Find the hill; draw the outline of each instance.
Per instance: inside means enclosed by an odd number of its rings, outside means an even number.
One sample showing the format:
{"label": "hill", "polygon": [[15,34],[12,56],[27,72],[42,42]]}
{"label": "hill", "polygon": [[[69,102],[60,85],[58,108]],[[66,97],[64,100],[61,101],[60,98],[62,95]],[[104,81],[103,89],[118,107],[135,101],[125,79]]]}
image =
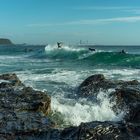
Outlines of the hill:
{"label": "hill", "polygon": [[0,45],[13,45],[13,42],[12,44],[11,40],[3,38],[0,38]]}

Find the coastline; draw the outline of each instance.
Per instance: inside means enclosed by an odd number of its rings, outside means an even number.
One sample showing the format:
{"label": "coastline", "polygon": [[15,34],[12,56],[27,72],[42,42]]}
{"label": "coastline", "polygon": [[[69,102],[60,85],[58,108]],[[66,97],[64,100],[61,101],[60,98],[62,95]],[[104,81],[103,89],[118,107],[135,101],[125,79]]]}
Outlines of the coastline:
{"label": "coastline", "polygon": [[[116,105],[112,106],[114,112],[119,113],[118,111],[127,109],[129,111],[124,115],[123,120],[119,121],[105,121],[103,122],[97,121],[82,123],[78,126],[70,126],[66,128],[61,129],[57,126],[57,122],[54,122],[48,115],[51,111],[50,103],[51,101],[50,97],[47,94],[40,91],[35,91],[30,87],[26,87],[18,78],[15,74],[4,74],[0,76],[0,80],[1,80],[0,84],[1,112],[1,123],[4,125],[1,125],[0,134],[1,138],[6,138],[6,139],[10,138],[17,139],[21,138],[28,139],[46,139],[44,138],[51,139],[76,139],[74,140],[81,139],[102,139],[106,140],[111,139],[118,139],[122,140],[127,139],[139,139],[139,131],[140,127],[139,124],[140,112],[139,108],[140,100],[140,84],[137,80],[129,81],[117,81],[119,80],[114,81],[106,79],[103,75],[99,74],[97,75],[93,75],[84,80],[79,87],[77,94],[79,94],[79,97],[89,98],[93,97],[96,98],[99,90],[103,90],[103,91],[107,90],[111,88],[117,89],[109,95],[111,103],[112,102],[116,101]],[[90,89],[94,92],[91,93],[86,91]]]}

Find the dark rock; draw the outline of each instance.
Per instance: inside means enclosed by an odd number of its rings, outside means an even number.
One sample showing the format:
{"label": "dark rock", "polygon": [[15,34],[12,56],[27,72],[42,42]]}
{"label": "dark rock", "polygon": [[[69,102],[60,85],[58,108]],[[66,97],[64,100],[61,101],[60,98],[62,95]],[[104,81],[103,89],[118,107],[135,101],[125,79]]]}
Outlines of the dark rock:
{"label": "dark rock", "polygon": [[30,87],[25,87],[18,78],[15,74],[2,74],[4,75],[0,75],[0,80],[4,80],[0,83],[0,134],[4,139],[5,135],[7,140],[7,136],[11,137],[12,136],[16,136],[24,134],[32,134],[41,132],[45,131],[46,132],[48,131],[55,126],[55,122],[54,124],[47,116],[51,109],[50,104],[51,106],[51,100],[49,96],[45,92],[37,91]]}
{"label": "dark rock", "polygon": [[78,89],[77,94],[81,96],[81,97],[96,96],[99,91],[102,90],[106,91],[107,90],[112,88],[116,89],[114,88],[121,88],[129,86],[135,86],[139,85],[139,82],[137,80],[129,81],[115,80],[117,81],[113,80],[105,79],[104,75],[100,74],[96,74],[98,75],[93,75],[89,77],[85,80],[83,81],[85,82],[82,82]]}
{"label": "dark rock", "polygon": [[5,80],[5,81],[0,83],[0,87],[3,88],[1,87],[5,88],[4,87],[6,88],[14,86],[25,86],[23,84],[16,75],[17,74],[12,73],[14,74],[6,74],[0,75],[0,80]]}
{"label": "dark rock", "polygon": [[78,94],[80,94],[82,96],[87,96],[93,93],[93,94],[97,92],[98,90],[99,92],[99,88],[97,87],[101,86],[98,84],[104,82],[105,78],[104,75],[100,74],[96,75],[93,75],[89,77],[85,80],[83,81],[85,82],[82,82],[78,89]]}
{"label": "dark rock", "polygon": [[8,39],[0,38],[0,45],[12,45],[13,43]]}
{"label": "dark rock", "polygon": [[124,119],[128,122],[128,121],[131,122],[136,123],[140,123],[140,103],[136,104],[133,104],[129,106],[129,110],[127,114],[126,114]]}
{"label": "dark rock", "polygon": [[122,106],[122,104],[129,105],[132,103],[133,105],[133,103],[137,103],[140,102],[140,90],[131,88],[129,88],[125,87],[127,88],[115,89],[117,90],[110,95],[110,96],[114,96],[115,99],[118,105]]}
{"label": "dark rock", "polygon": [[[125,130],[125,135],[121,135],[124,133],[120,134],[118,139],[127,139],[127,137],[130,137],[130,139],[140,139],[136,137],[135,136],[135,132],[137,133],[136,135],[139,136],[140,128],[139,124],[140,122],[140,84],[137,80],[127,81],[117,80],[113,80],[105,79],[105,77],[104,76],[99,74],[100,75],[95,75],[91,76],[88,78],[79,86],[77,94],[81,97],[85,97],[93,101],[94,101],[92,97],[96,98],[100,90],[102,91],[106,91],[110,89],[114,89],[116,91],[112,91],[112,93],[105,92],[107,93],[111,103],[113,102],[114,106],[113,104],[112,108],[116,114],[116,115],[120,113],[120,112],[124,112],[124,120],[123,120],[127,125],[124,126],[123,130]],[[90,139],[111,139],[111,137],[114,139],[115,139],[115,137],[111,135],[112,136],[110,137],[104,137],[102,134],[101,137],[95,137]],[[121,125],[119,124],[116,122],[117,125]],[[120,127],[118,130],[120,131]],[[132,124],[130,125],[127,124]]]}
{"label": "dark rock", "polygon": [[127,123],[117,122],[118,123],[112,122],[92,122],[88,123],[82,123],[80,126],[76,127],[71,127],[66,129],[61,132],[61,138],[64,140],[66,139],[71,140],[116,140],[135,140],[133,139],[138,140],[140,138],[139,131],[138,132],[136,131],[140,129],[140,125],[126,124]]}
{"label": "dark rock", "polygon": [[124,118],[125,121],[116,122],[110,121],[101,122],[97,121],[86,123],[81,123],[81,125],[73,127],[71,126],[67,128],[61,129],[56,129],[56,124],[49,119],[52,119],[48,117],[51,109],[50,105],[51,101],[50,97],[48,96],[46,92],[37,91],[30,87],[25,87],[15,74],[4,74],[0,76],[0,139],[4,140],[17,139],[42,140],[40,139],[55,140],[116,140],[139,140],[140,138],[140,91],[138,87],[139,84],[138,81],[116,81],[108,80],[102,75],[95,75],[88,78],[80,85],[79,90],[79,94],[83,95],[84,97],[89,96],[96,96],[100,90],[107,90],[110,88],[115,88],[116,90],[109,95],[111,102],[117,102],[113,107],[114,111],[121,110],[127,111],[127,112]]}
{"label": "dark rock", "polygon": [[140,123],[140,91],[139,89],[129,88],[125,88],[121,89],[118,89],[109,96],[113,99],[110,100],[113,102],[115,101],[117,103],[113,106],[113,110],[114,109],[116,113],[118,109],[127,112],[125,116],[125,120],[128,121]]}

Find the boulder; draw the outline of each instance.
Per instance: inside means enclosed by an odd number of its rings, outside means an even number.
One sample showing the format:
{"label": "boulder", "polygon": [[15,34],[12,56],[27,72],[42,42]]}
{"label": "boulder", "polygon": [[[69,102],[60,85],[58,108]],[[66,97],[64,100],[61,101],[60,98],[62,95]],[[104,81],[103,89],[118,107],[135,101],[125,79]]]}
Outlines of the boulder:
{"label": "boulder", "polygon": [[48,96],[46,92],[37,91],[30,87],[25,87],[15,74],[2,74],[4,75],[0,75],[0,81],[1,79],[0,88],[0,133],[1,137],[2,137],[6,136],[6,140],[8,135],[9,137],[13,136],[17,136],[15,137],[25,134],[29,134],[31,135],[37,133],[43,132],[47,132],[56,125],[55,124],[55,123],[50,120],[47,116],[49,113],[51,109],[51,100],[49,96]]}
{"label": "boulder", "polygon": [[116,101],[114,102],[116,103],[113,107],[113,108],[115,112],[119,112],[119,110],[126,112],[125,118],[123,118],[127,121],[131,122],[135,122],[140,123],[140,89],[133,88],[131,87],[132,88],[125,87],[127,88],[116,89],[116,91],[111,94],[110,93],[111,101],[112,102]]}
{"label": "boulder", "polygon": [[77,94],[81,97],[96,96],[99,91],[101,90],[105,91],[109,89],[121,88],[129,86],[138,86],[140,83],[136,80],[129,81],[115,80],[106,79],[104,76],[105,75],[99,74],[95,75],[93,75],[89,77],[82,82],[78,88]]}
{"label": "boulder", "polygon": [[104,75],[100,74],[96,75],[93,75],[84,80],[80,85],[78,89],[78,94],[80,94],[82,96],[87,96],[92,94],[93,95],[98,91],[99,91],[100,86],[101,88],[100,84],[104,83],[105,78]]}

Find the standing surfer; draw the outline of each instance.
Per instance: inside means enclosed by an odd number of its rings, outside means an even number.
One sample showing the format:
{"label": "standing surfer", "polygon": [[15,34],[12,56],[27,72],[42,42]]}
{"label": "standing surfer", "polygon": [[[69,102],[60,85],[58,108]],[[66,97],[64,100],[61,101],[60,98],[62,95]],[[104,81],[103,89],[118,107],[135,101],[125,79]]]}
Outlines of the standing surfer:
{"label": "standing surfer", "polygon": [[57,46],[58,48],[62,48],[62,42],[57,42]]}

